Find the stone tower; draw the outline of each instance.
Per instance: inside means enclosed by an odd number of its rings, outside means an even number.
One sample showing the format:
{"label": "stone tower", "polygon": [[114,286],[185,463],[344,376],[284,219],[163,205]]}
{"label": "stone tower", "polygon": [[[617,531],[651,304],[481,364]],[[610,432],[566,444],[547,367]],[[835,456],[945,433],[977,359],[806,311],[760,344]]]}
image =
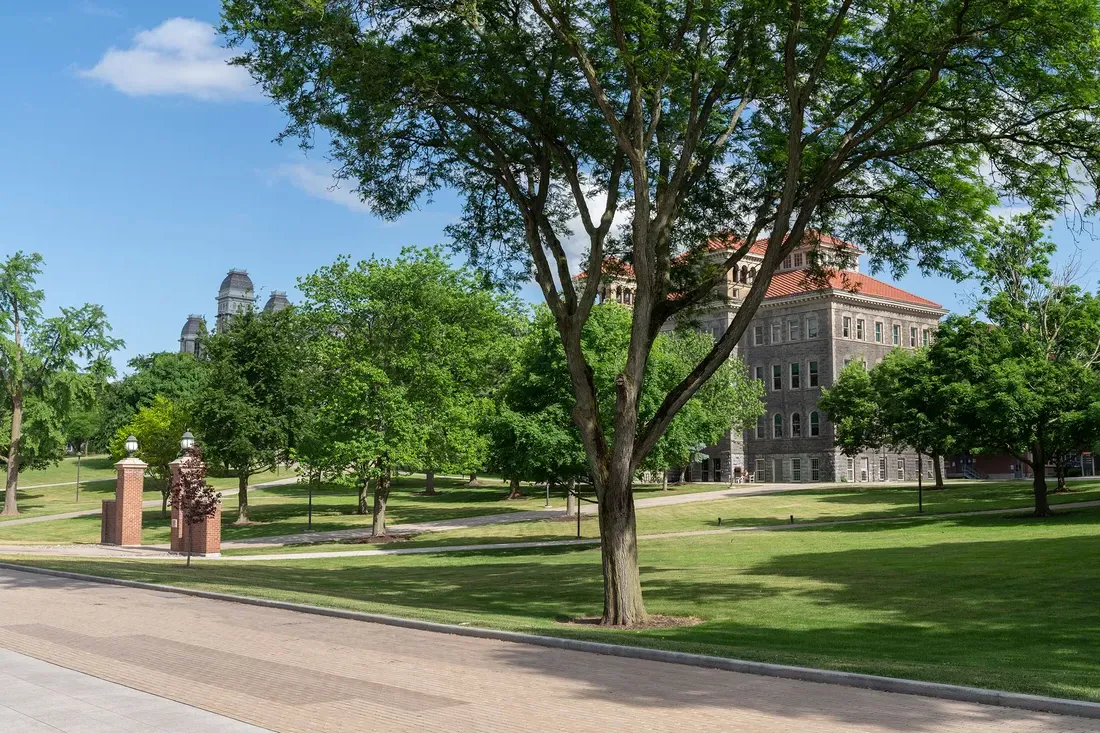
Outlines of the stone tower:
{"label": "stone tower", "polygon": [[268,300],[263,309],[266,312],[277,312],[282,310],[289,305],[289,301],[286,295],[285,291],[280,291],[276,290],[271,292]]}
{"label": "stone tower", "polygon": [[217,328],[220,332],[226,328],[234,315],[255,306],[254,286],[246,270],[238,269],[231,269],[222,281],[217,298]]}
{"label": "stone tower", "polygon": [[188,318],[181,332],[180,342],[180,353],[188,353],[197,356],[199,355],[199,349],[198,340],[200,335],[205,329],[205,325],[203,317],[192,313]]}

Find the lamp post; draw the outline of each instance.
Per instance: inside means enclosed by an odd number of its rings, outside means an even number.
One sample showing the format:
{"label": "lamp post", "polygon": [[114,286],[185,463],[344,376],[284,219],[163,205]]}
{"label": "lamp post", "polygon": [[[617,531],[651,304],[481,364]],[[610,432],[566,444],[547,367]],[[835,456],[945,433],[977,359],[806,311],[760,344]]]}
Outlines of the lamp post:
{"label": "lamp post", "polygon": [[80,497],[80,478],[81,466],[82,450],[86,451],[87,444],[86,441],[82,444],[82,448],[78,448],[77,455],[76,489],[76,503],[79,503]]}
{"label": "lamp post", "polygon": [[126,438],[124,446],[130,457],[133,457],[134,453],[138,450],[139,446],[138,442],[135,436],[132,434]]}
{"label": "lamp post", "polygon": [[195,442],[194,435],[187,429],[182,436],[180,442],[181,452],[186,453],[194,446]]}

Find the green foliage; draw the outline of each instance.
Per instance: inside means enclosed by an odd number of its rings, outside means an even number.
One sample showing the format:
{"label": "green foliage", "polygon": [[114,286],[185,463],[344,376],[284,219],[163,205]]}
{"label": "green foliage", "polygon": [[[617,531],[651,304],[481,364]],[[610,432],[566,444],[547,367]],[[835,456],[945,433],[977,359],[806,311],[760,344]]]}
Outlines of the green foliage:
{"label": "green foliage", "polygon": [[139,447],[135,456],[149,464],[148,470],[156,479],[163,493],[168,491],[170,474],[169,464],[177,458],[180,452],[180,440],[183,434],[190,426],[190,415],[183,404],[158,395],[149,406],[141,408],[132,420],[118,430],[108,446],[112,459],[117,461],[128,455],[124,445],[127,437],[132,435],[137,439]]}
{"label": "green foliage", "polygon": [[114,436],[122,426],[129,422],[140,409],[151,405],[158,395],[173,401],[189,404],[195,400],[202,382],[202,368],[198,360],[191,354],[171,352],[158,352],[151,354],[138,356],[127,362],[131,372],[123,378],[110,384],[102,397],[100,412],[101,423],[96,438],[104,444]]}
{"label": "green foliage", "polygon": [[[578,431],[571,415],[574,401],[563,348],[549,309],[537,308],[533,325],[521,345],[515,371],[500,395],[503,403],[494,431],[492,469],[508,476],[516,475],[527,480],[562,480],[589,475]],[[641,469],[665,469],[689,462],[697,444],[715,445],[728,430],[742,431],[764,413],[761,384],[749,378],[743,364],[731,362],[723,366],[678,414]],[[581,342],[599,395],[614,393],[616,376],[622,371],[630,338],[630,310],[612,302],[594,308]],[[650,358],[640,407],[643,419],[656,412],[665,393],[684,377],[713,345],[711,336],[683,329],[658,336]],[[604,399],[603,425],[613,425],[613,399]]]}
{"label": "green foliage", "polygon": [[16,252],[0,263],[0,383],[3,389],[0,416],[6,429],[0,443],[8,473],[4,512],[17,514],[16,489],[18,472],[28,467],[39,468],[55,463],[63,457],[66,442],[65,427],[76,412],[90,408],[103,382],[113,372],[107,355],[121,345],[122,341],[109,337],[110,328],[101,307],[88,304],[78,307],[61,307],[59,315],[47,318],[41,314],[45,293],[35,285],[42,270],[41,255]]}
{"label": "green foliage", "polygon": [[298,413],[299,376],[302,350],[294,308],[268,313],[247,309],[233,316],[229,327],[202,341],[201,360],[203,379],[191,409],[207,459],[237,475],[244,489],[251,474],[274,468],[277,460],[288,453],[293,444]]}

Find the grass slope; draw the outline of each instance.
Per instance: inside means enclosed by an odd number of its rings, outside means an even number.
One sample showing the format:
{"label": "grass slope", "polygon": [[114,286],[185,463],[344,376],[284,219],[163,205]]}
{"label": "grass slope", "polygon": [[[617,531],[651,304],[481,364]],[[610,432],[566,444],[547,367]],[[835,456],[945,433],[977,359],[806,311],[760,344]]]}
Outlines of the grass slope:
{"label": "grass slope", "polygon": [[973,517],[652,541],[641,544],[640,561],[648,610],[652,613],[699,616],[705,621],[695,627],[630,631],[571,626],[562,620],[598,613],[601,596],[599,550],[570,547],[547,551],[506,551],[258,563],[209,562],[189,571],[172,562],[100,561],[39,557],[19,560],[27,564],[328,606],[774,662],[803,665],[1100,701],[1100,562],[1100,510],[1077,510],[1049,519]]}

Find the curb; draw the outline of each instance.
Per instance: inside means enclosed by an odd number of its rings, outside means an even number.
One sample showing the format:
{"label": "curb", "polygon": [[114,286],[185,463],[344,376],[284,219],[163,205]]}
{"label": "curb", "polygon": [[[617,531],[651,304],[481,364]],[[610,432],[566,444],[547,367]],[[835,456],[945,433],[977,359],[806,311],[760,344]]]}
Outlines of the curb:
{"label": "curb", "polygon": [[530,634],[448,624],[257,598],[47,569],[0,561],[0,569],[162,592],[357,621],[382,624],[402,628],[532,645],[564,650],[722,670],[740,673],[849,687],[1054,714],[1100,719],[1100,703],[1081,701],[871,675],[776,664]]}

